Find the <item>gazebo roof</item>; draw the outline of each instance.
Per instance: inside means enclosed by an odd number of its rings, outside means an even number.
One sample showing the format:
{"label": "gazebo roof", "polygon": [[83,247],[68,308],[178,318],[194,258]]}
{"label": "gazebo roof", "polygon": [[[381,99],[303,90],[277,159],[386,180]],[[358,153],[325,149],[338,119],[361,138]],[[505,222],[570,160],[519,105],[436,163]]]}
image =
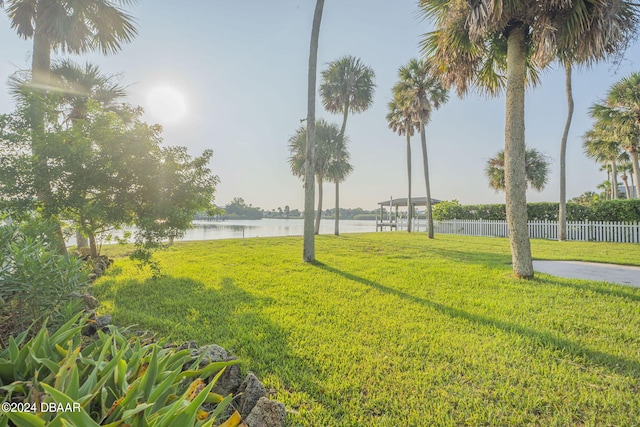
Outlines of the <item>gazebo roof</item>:
{"label": "gazebo roof", "polygon": [[[385,207],[391,206],[394,207],[405,207],[408,205],[407,198],[394,198],[389,200],[378,202],[378,205]],[[426,206],[426,197],[412,197],[411,201],[413,206]],[[440,200],[431,198],[431,205],[436,204],[440,202]]]}

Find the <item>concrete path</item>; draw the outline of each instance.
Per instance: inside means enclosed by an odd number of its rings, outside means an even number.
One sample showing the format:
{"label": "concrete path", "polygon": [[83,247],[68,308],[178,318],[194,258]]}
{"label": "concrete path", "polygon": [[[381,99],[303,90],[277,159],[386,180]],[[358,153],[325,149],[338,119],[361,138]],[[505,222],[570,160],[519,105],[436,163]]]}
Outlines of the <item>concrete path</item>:
{"label": "concrete path", "polygon": [[619,265],[588,262],[572,261],[549,261],[533,260],[534,270],[539,272],[561,277],[583,279],[598,281],[602,281],[640,287],[640,267],[634,266],[625,266]]}

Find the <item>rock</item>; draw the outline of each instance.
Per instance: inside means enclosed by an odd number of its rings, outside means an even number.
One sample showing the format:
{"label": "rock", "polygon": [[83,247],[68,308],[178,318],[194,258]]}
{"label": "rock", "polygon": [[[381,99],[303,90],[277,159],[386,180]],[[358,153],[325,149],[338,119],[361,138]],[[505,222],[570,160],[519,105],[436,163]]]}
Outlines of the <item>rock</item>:
{"label": "rock", "polygon": [[200,365],[205,366],[212,362],[215,362],[231,360],[226,350],[218,345],[213,344],[201,347],[194,352],[192,352],[192,356],[197,357],[203,355]]}
{"label": "rock", "polygon": [[92,295],[88,293],[85,293],[81,295],[83,303],[88,309],[92,310],[95,309],[99,306],[99,301]]}
{"label": "rock", "polygon": [[261,397],[257,402],[249,414],[244,420],[248,427],[284,427],[286,422],[286,413],[284,404],[270,400],[265,397]]}
{"label": "rock", "polygon": [[260,399],[266,396],[266,390],[259,380],[254,374],[250,372],[240,386],[237,391],[239,399],[238,409],[243,419],[247,417],[254,408],[254,407]]}
{"label": "rock", "polygon": [[197,343],[193,340],[185,342],[184,343],[177,347],[177,349],[178,351],[188,349],[197,349]]}
{"label": "rock", "polygon": [[102,315],[104,316],[100,316],[95,319],[96,325],[96,329],[100,330],[101,329],[111,324],[112,318],[112,316],[108,315]]}
{"label": "rock", "polygon": [[[225,396],[231,393],[235,395],[243,379],[241,374],[239,365],[233,365],[227,367],[212,389],[213,392],[223,396]],[[199,366],[202,368],[213,362],[236,360],[237,358],[231,355],[223,348],[217,345],[206,345],[192,352],[192,357],[198,357],[202,355],[202,359]]]}

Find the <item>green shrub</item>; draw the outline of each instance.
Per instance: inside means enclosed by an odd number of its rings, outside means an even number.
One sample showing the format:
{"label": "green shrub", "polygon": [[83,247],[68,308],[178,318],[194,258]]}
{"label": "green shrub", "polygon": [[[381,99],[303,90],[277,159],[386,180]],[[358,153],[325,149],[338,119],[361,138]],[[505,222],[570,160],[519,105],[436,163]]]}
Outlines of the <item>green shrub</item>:
{"label": "green shrub", "polygon": [[76,258],[57,254],[54,244],[47,242],[56,242],[51,237],[53,233],[53,226],[46,222],[32,220],[28,222],[0,226],[0,303],[0,319],[4,327],[4,333],[17,332],[25,329],[34,322],[38,326],[49,316],[53,326],[63,323],[68,317],[70,307],[79,307],[76,302],[88,283],[88,272],[82,261]]}
{"label": "green shrub", "polygon": [[[210,391],[227,366],[240,362],[235,361],[211,363],[200,369],[201,357],[193,358],[189,351],[163,347],[162,343],[145,343],[139,338],[127,339],[120,330],[112,326],[108,335],[100,331],[96,339],[88,343],[84,342],[81,333],[87,322],[78,315],[51,335],[44,326],[30,341],[25,342],[26,332],[10,340],[9,346],[0,351],[0,401],[29,407],[23,412],[3,411],[0,415],[0,426],[7,426],[11,422],[18,426],[80,426],[87,427],[103,425],[114,426],[211,426],[231,401],[232,395],[224,397]],[[65,411],[53,412],[48,408],[61,406]]]}
{"label": "green shrub", "polygon": [[[567,221],[585,221],[640,222],[640,200],[623,200],[598,201],[588,205],[580,204],[571,202],[567,203]],[[504,204],[478,205],[460,205],[457,200],[440,202],[433,207],[434,220],[443,220],[463,219],[471,220],[506,220],[506,209]],[[547,202],[528,203],[528,220],[533,221],[558,221],[559,204]]]}

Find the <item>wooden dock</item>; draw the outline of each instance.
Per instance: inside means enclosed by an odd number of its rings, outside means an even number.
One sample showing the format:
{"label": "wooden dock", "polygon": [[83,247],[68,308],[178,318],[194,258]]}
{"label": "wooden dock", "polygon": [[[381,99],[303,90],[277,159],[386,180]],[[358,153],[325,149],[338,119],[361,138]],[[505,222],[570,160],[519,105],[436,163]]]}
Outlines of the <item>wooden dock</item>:
{"label": "wooden dock", "polygon": [[385,221],[377,220],[376,223],[376,231],[384,231],[384,227],[388,227],[390,230],[397,229],[397,222],[393,221]]}

